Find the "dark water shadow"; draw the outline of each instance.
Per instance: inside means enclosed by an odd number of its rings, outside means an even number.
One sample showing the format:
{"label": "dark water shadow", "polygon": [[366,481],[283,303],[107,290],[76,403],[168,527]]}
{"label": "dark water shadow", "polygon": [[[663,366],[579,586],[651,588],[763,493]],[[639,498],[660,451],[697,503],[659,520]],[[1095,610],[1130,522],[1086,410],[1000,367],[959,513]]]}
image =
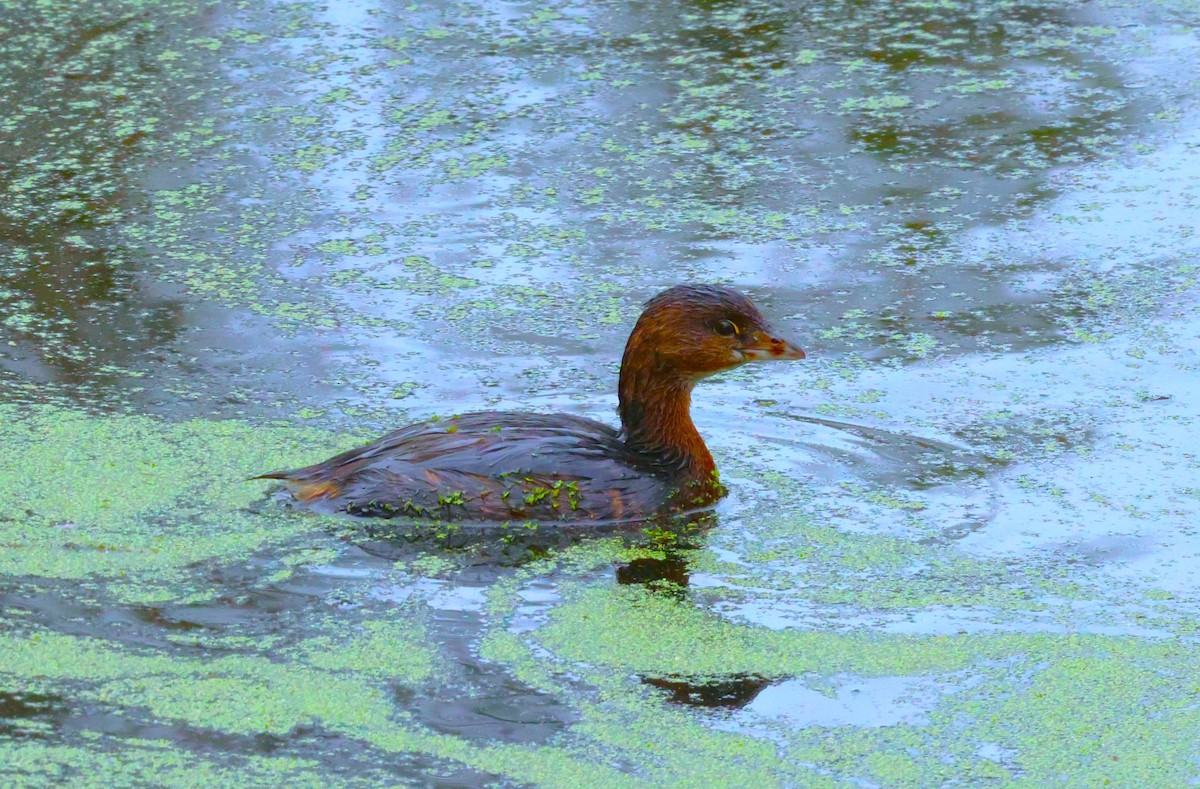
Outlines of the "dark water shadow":
{"label": "dark water shadow", "polygon": [[753,674],[736,674],[722,677],[686,678],[662,677],[642,677],[643,684],[665,691],[670,703],[693,707],[714,708],[733,710],[745,707],[765,688],[774,683],[783,681],[783,678],[771,679]]}
{"label": "dark water shadow", "polygon": [[642,585],[652,589],[683,590],[689,585],[690,576],[687,558],[673,551],[661,557],[641,557],[616,567],[615,571],[617,583],[625,585]]}
{"label": "dark water shadow", "polygon": [[57,729],[70,714],[70,706],[65,697],[55,694],[47,694],[18,690],[0,690],[0,737],[23,738],[37,738],[46,736],[46,729]]}

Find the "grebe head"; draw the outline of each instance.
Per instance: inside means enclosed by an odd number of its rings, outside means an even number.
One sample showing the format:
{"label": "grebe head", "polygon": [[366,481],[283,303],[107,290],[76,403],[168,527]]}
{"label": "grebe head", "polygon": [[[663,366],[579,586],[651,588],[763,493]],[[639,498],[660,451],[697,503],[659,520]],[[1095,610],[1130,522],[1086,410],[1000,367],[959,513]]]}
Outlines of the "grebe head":
{"label": "grebe head", "polygon": [[674,374],[687,381],[694,381],[750,361],[801,359],[806,356],[801,349],[776,335],[755,305],[744,295],[726,287],[715,285],[678,285],[660,293],[647,302],[627,344],[623,364],[638,363],[647,364],[665,374]]}

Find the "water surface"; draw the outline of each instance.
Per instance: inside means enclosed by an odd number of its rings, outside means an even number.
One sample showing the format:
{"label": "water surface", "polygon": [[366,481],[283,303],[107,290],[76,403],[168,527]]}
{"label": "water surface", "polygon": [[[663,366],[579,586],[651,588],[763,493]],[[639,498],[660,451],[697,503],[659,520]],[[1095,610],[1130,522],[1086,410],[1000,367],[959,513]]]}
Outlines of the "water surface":
{"label": "water surface", "polygon": [[[0,775],[15,785],[157,784],[698,786],[1185,785],[1200,779],[1195,622],[1200,614],[1196,405],[1200,398],[1200,136],[1198,8],[1193,2],[689,3],[196,3],[120,0],[107,3],[0,3],[0,300],[3,457],[0,476]],[[722,281],[749,292],[810,359],[729,373],[698,388],[693,412],[733,493],[714,512],[692,520],[601,532],[376,524],[294,510],[250,474],[317,460],[411,419],[488,408],[530,408],[614,419],[616,360],[643,299],[685,281]]]}

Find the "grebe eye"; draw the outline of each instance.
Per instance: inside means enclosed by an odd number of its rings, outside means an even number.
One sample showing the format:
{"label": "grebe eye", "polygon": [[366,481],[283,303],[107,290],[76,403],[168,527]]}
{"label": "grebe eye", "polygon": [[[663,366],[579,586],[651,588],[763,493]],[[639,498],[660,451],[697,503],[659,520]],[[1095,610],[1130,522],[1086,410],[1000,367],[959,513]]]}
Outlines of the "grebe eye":
{"label": "grebe eye", "polygon": [[719,335],[729,337],[738,333],[738,327],[731,321],[726,319],[718,322],[715,326],[715,330]]}

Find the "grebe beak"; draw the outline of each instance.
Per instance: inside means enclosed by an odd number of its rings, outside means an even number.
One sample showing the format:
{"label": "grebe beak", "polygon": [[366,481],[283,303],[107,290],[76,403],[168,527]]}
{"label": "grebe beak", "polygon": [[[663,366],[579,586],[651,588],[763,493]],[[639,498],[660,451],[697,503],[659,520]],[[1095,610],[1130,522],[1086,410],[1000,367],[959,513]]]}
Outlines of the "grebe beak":
{"label": "grebe beak", "polygon": [[737,349],[743,361],[764,360],[790,360],[803,359],[806,355],[804,351],[790,342],[774,336],[769,331],[757,331],[752,334],[749,343]]}

